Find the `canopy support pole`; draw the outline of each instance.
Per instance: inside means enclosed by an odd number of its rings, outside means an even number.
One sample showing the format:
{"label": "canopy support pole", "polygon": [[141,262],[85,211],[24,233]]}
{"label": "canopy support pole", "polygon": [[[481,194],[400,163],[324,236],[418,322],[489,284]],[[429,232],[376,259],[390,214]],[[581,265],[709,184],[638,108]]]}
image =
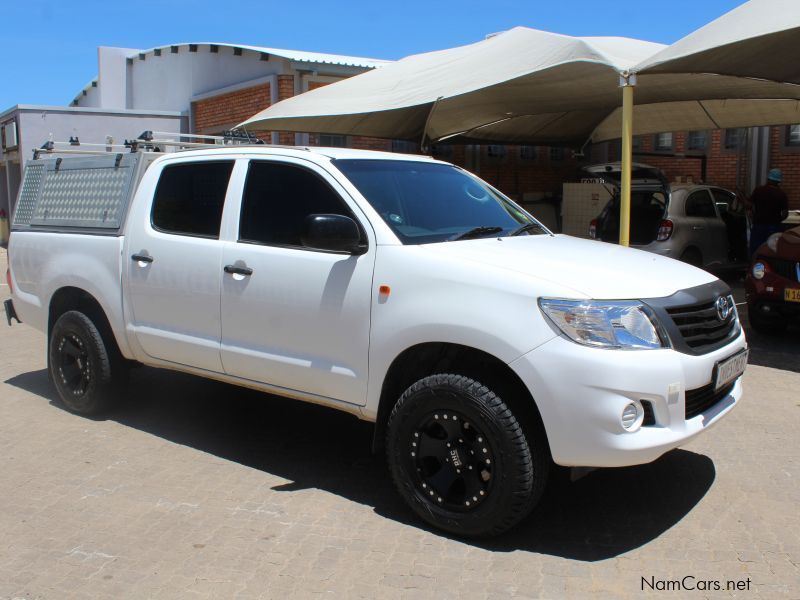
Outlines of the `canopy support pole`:
{"label": "canopy support pole", "polygon": [[625,71],[620,74],[620,85],[622,89],[622,142],[621,171],[619,245],[624,246],[629,246],[630,240],[631,177],[632,165],[633,123],[634,89],[636,82],[636,74]]}

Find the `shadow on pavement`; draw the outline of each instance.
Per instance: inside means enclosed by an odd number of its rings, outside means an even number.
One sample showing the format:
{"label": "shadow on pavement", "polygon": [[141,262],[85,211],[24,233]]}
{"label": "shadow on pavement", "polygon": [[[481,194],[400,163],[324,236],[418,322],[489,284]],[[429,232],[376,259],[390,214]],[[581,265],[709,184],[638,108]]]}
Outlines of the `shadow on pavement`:
{"label": "shadow on pavement", "polygon": [[750,326],[745,296],[743,279],[728,280],[733,291],[742,324],[744,328],[750,350],[749,363],[757,365],[796,372],[800,372],[800,325],[790,324],[785,332],[778,334],[761,334],[757,332]]}
{"label": "shadow on pavement", "polygon": [[747,308],[742,306],[740,312],[750,351],[748,363],[768,367],[796,372],[800,373],[800,327],[791,326],[781,334],[760,334],[752,329],[746,316]]}
{"label": "shadow on pavement", "polygon": [[[183,374],[142,367],[132,373],[127,402],[108,417],[113,421],[171,441],[287,479],[292,483],[275,486],[273,490],[287,493],[315,487],[374,508],[377,514],[418,528],[426,528],[406,507],[394,489],[382,457],[370,454],[372,426],[344,413]],[[649,465],[596,471],[573,484],[557,478],[533,514],[510,532],[496,539],[464,542],[495,551],[523,550],[585,561],[605,560],[646,544],[680,521],[703,498],[715,479],[715,468],[709,457],[678,449]],[[45,370],[18,375],[5,382],[41,397],[60,407]]]}

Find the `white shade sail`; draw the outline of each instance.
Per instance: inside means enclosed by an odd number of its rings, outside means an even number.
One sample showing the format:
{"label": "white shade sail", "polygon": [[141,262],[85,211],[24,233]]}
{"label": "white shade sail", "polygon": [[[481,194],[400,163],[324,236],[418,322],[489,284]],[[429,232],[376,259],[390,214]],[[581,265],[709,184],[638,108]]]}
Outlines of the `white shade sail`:
{"label": "white shade sail", "polygon": [[578,146],[621,136],[619,72],[628,71],[637,73],[634,133],[800,123],[800,0],[752,0],[670,46],[626,38],[578,38],[519,27],[471,45],[409,57],[358,76],[279,102],[242,123],[247,129],[299,131],[436,141],[442,140]]}
{"label": "white shade sail", "polygon": [[[520,115],[544,115],[544,125],[562,118],[565,97],[569,97],[570,112],[594,109],[599,104],[611,110],[618,105],[617,72],[629,68],[664,47],[658,44],[623,38],[578,38],[518,27],[477,43],[446,50],[411,56],[369,72],[283,101],[257,114],[242,125],[251,130],[307,131],[419,140],[425,131],[428,139],[436,140],[463,133],[488,124]],[[602,120],[595,111],[588,119],[589,126]],[[577,130],[575,140],[583,135]]]}

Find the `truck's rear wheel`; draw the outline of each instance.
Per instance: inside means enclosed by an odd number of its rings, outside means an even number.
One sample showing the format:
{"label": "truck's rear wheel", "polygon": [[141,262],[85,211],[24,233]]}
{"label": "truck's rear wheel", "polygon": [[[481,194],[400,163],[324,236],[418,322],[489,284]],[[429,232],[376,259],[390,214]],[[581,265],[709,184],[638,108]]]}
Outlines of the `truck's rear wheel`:
{"label": "truck's rear wheel", "polygon": [[415,512],[428,523],[449,532],[465,536],[485,536],[498,534],[510,528],[527,515],[539,499],[546,481],[549,462],[544,440],[536,436],[532,440],[501,398],[481,383],[464,376],[447,374],[424,377],[404,392],[393,409],[387,427],[387,456],[392,475],[399,492]]}
{"label": "truck's rear wheel", "polygon": [[119,385],[123,382],[126,371],[122,361],[116,359],[115,348],[110,348],[96,326],[89,317],[78,311],[68,311],[61,315],[53,326],[50,337],[48,351],[48,366],[50,376],[65,407],[72,412],[85,415],[97,414],[110,408],[119,394]]}

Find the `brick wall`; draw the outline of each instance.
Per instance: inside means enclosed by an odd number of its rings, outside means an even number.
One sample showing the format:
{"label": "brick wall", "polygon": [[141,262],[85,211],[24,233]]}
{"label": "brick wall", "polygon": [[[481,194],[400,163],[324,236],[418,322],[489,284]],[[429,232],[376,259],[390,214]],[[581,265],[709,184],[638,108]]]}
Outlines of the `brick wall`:
{"label": "brick wall", "polygon": [[[283,100],[294,96],[294,75],[278,75],[278,101]],[[280,132],[278,135],[278,143],[282,145],[295,145],[295,133],[291,132]]]}
{"label": "brick wall", "polygon": [[[266,83],[197,101],[192,103],[195,132],[212,134],[228,129],[252,116],[270,105],[271,93],[270,84]],[[268,140],[269,133],[258,136]]]}
{"label": "brick wall", "polygon": [[[479,146],[480,158],[479,163],[473,170],[482,178],[516,200],[522,200],[525,194],[541,193],[560,196],[562,191],[562,184],[566,181],[578,181],[581,176],[578,163],[570,150],[563,150],[561,157],[554,157],[549,147],[534,147],[533,153],[523,156],[520,146],[505,146],[505,156],[490,156],[489,146]],[[454,151],[453,157],[445,159],[466,167],[466,154]]]}
{"label": "brick wall", "polygon": [[[736,150],[724,149],[724,130],[713,130],[708,133],[707,149],[706,182],[742,193],[746,193],[748,188],[764,182],[747,182],[749,174],[749,157],[747,151],[743,151],[740,155]],[[785,145],[785,126],[770,127],[770,156],[768,168],[781,168],[784,173],[783,187],[787,194],[791,208],[800,208],[800,148],[789,147]],[[651,135],[638,136],[639,146],[634,151],[634,160],[659,168],[665,172],[671,181],[679,179],[686,181],[688,177],[697,182],[701,181],[701,161],[695,158],[668,156],[666,152],[661,156],[637,155],[636,152],[653,152],[655,136]],[[595,147],[592,156],[594,162],[619,160],[619,141]],[[673,153],[689,152],[686,147],[687,132],[675,132],[673,136]]]}

